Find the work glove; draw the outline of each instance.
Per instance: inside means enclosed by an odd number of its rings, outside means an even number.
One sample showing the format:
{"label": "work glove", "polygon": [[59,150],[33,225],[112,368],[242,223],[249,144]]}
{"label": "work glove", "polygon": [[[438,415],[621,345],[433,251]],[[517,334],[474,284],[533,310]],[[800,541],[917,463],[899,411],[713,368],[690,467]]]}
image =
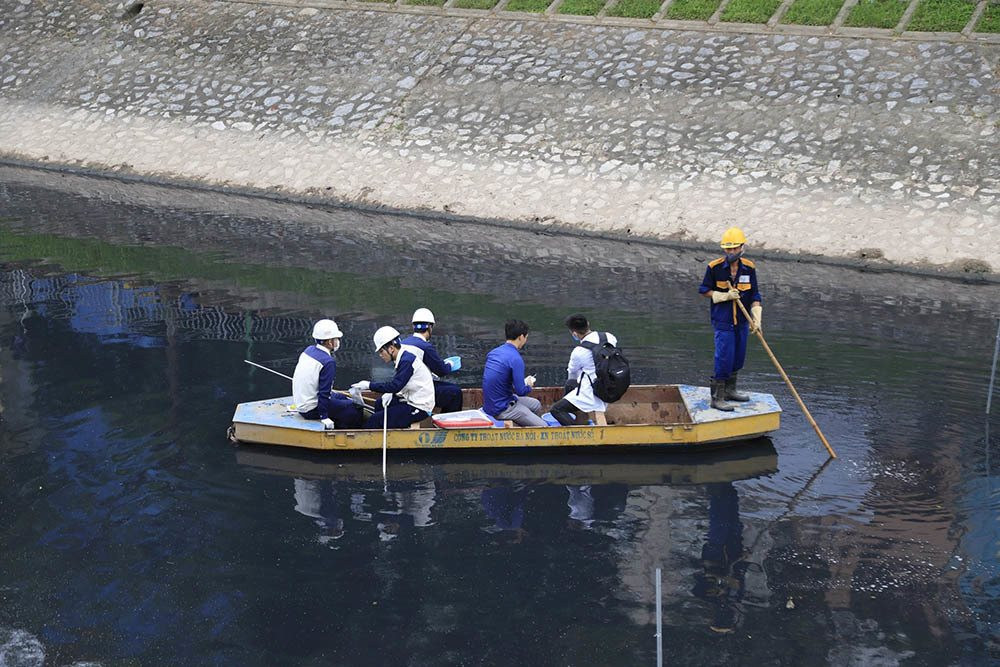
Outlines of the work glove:
{"label": "work glove", "polygon": [[733,287],[726,291],[714,290],[711,294],[711,296],[713,303],[720,303],[741,298],[739,290]]}
{"label": "work glove", "polygon": [[524,381],[527,386],[533,388],[536,382],[536,377],[532,375],[528,375],[530,376],[525,377]]}
{"label": "work glove", "polygon": [[389,393],[381,395],[381,401],[384,408],[387,408],[391,402],[393,398],[393,394]]}
{"label": "work glove", "polygon": [[450,371],[458,371],[461,367],[461,356],[451,356],[443,360],[448,366]]}
{"label": "work glove", "polygon": [[331,430],[335,428],[335,422],[329,418],[325,418],[321,420],[321,422],[326,430]]}
{"label": "work glove", "polygon": [[357,389],[360,391],[366,391],[370,389],[370,381],[366,380],[362,380],[351,385],[351,389]]}
{"label": "work glove", "polygon": [[362,396],[361,389],[356,387],[351,386],[349,393],[351,399],[354,403],[363,407],[367,407]]}
{"label": "work glove", "polygon": [[754,303],[750,309],[751,318],[750,329],[750,333],[762,332],[762,306],[758,303]]}

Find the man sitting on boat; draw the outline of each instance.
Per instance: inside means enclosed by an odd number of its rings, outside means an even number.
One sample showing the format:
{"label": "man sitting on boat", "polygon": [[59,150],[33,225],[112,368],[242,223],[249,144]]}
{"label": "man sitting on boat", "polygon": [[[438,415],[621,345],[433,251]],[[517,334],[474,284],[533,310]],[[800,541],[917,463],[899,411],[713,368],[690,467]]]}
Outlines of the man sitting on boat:
{"label": "man sitting on boat", "polygon": [[[575,314],[568,317],[565,323],[577,345],[571,353],[567,368],[568,379],[566,387],[567,394],[550,408],[550,413],[561,425],[568,426],[576,423],[574,412],[595,412],[595,422],[599,424],[606,423],[604,416],[608,404],[594,394],[594,385],[596,378],[596,369],[593,352],[585,343],[600,344],[601,333],[595,331],[591,331],[586,317],[581,314]],[[606,340],[612,345],[617,345],[617,338],[612,334],[606,333]]]}
{"label": "man sitting on boat", "polygon": [[377,330],[373,337],[374,345],[379,356],[384,362],[394,364],[396,369],[393,378],[386,382],[371,382],[366,380],[355,383],[352,387],[365,391],[369,390],[392,397],[387,403],[383,396],[383,402],[364,427],[382,429],[384,417],[387,412],[387,428],[405,428],[428,417],[434,408],[434,393],[433,378],[430,371],[422,360],[423,353],[420,349],[401,343],[399,331],[390,326],[383,326]]}
{"label": "man sitting on boat", "polygon": [[[412,324],[414,333],[402,340],[402,344],[412,346],[422,351],[422,360],[429,370],[440,378],[458,370],[452,366],[456,361],[460,363],[459,358],[441,359],[435,347],[429,340],[431,336],[435,322],[433,313],[428,308],[419,308],[413,313]],[[445,413],[461,411],[463,402],[462,391],[457,384],[435,379],[434,384],[436,408]]]}
{"label": "man sitting on boat", "polygon": [[525,377],[525,367],[520,352],[526,342],[528,331],[528,325],[522,321],[514,319],[506,322],[505,327],[506,342],[490,351],[485,360],[483,376],[483,408],[486,413],[499,420],[511,421],[520,426],[543,427],[548,426],[541,417],[542,411],[541,403],[536,399],[528,396],[535,382],[534,376]]}
{"label": "man sitting on boat", "polygon": [[308,347],[301,353],[293,375],[292,383],[293,399],[297,410],[304,419],[320,420],[326,429],[357,429],[362,423],[362,415],[359,407],[344,395],[332,393],[336,370],[336,364],[332,353],[338,349],[343,334],[333,320],[323,319],[315,323],[312,334],[315,344]]}

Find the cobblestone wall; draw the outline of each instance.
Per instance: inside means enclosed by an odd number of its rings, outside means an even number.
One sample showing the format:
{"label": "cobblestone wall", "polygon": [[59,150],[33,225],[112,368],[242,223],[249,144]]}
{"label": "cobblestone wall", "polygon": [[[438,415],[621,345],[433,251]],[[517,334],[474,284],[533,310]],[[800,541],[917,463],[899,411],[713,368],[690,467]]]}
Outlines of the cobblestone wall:
{"label": "cobblestone wall", "polygon": [[756,247],[850,257],[883,254],[890,261],[1000,270],[985,250],[1000,237],[1000,171],[997,45],[977,43],[874,40],[816,36],[717,34],[468,17],[452,17],[180,0],[151,0],[134,16],[120,3],[8,0],[0,25],[0,153],[12,158],[126,170],[159,178],[282,190],[289,194],[635,235],[712,242],[730,224],[742,225]]}

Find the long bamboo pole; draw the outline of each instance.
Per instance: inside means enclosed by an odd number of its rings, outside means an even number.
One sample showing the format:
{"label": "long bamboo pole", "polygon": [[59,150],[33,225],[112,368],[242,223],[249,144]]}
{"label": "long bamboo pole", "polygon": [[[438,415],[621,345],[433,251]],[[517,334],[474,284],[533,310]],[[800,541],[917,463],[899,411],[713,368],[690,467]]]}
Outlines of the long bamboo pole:
{"label": "long bamboo pole", "polygon": [[[760,329],[756,329],[755,332],[760,342],[776,368],[787,385],[790,391],[827,450],[831,458],[837,458],[836,454],[802,400],[790,379],[767,343]],[[751,316],[740,299],[736,299],[735,301],[749,322],[753,321]]]}

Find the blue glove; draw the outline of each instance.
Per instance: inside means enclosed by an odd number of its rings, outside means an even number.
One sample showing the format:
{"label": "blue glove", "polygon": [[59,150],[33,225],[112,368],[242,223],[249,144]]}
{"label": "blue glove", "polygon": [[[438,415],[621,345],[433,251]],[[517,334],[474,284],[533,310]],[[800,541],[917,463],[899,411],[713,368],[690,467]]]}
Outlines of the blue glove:
{"label": "blue glove", "polygon": [[443,359],[444,362],[449,365],[451,371],[458,371],[461,367],[461,356],[453,356]]}

